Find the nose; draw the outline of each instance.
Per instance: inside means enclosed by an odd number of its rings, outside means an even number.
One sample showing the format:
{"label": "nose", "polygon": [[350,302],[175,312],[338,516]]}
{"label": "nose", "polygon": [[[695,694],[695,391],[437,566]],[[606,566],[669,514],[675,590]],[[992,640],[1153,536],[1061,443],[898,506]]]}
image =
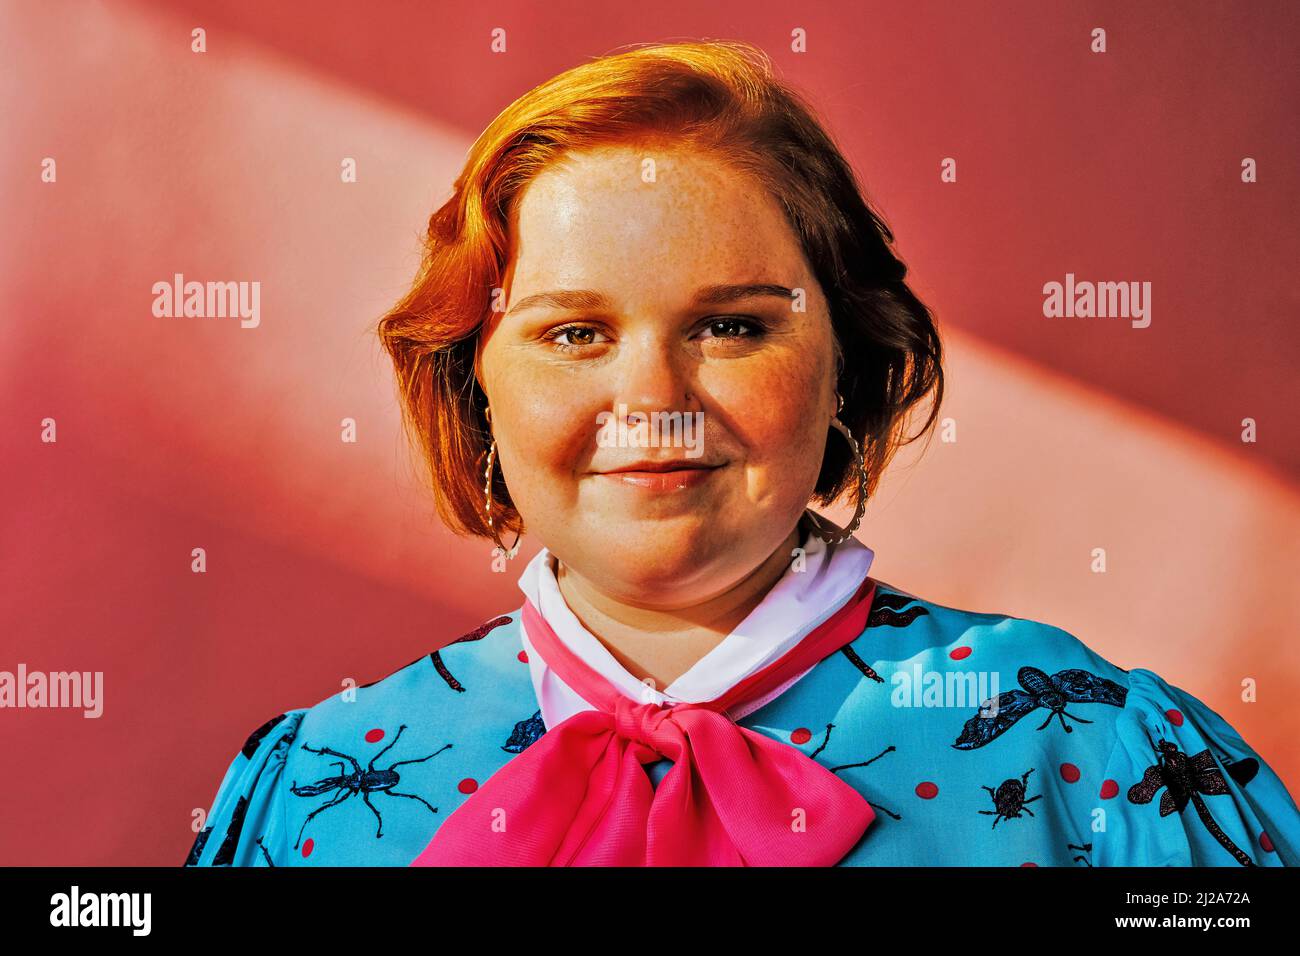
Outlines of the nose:
{"label": "nose", "polygon": [[684,412],[698,410],[689,406],[698,403],[692,393],[696,370],[695,361],[679,343],[659,335],[635,339],[620,350],[619,361],[622,365],[613,397],[615,409],[621,404],[627,406],[629,418],[635,413],[646,413],[655,411]]}

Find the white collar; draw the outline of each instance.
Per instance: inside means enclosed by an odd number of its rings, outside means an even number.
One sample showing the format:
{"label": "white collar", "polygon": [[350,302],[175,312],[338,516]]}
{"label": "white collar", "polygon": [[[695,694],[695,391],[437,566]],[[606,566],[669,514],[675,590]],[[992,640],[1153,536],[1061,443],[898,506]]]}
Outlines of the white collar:
{"label": "white collar", "polygon": [[[782,656],[850,599],[867,576],[875,553],[852,536],[833,548],[809,532],[803,540],[804,557],[803,570],[795,571],[793,562],[750,614],[724,639],[661,692],[648,687],[627,671],[600,641],[583,626],[564,601],[555,574],[556,558],[545,547],[529,562],[519,580],[519,586],[565,646],[632,699],[658,704],[707,701],[716,698],[735,684]],[[544,725],[549,729],[576,713],[594,708],[565,684],[536,651],[520,621],[520,631]],[[776,697],[804,675],[800,674],[765,696],[728,712],[737,718],[755,710]]]}

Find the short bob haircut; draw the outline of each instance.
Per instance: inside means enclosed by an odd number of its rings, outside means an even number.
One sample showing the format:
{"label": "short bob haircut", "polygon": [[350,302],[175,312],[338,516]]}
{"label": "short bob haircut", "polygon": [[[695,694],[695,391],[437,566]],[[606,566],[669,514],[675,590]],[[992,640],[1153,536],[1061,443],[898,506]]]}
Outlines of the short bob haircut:
{"label": "short bob haircut", "polygon": [[[511,213],[527,183],[566,150],[651,140],[706,154],[763,184],[779,202],[828,302],[836,342],[838,387],[845,404],[838,416],[860,443],[870,496],[896,449],[930,430],[944,393],[940,338],[932,316],[904,281],[906,267],[893,252],[894,234],[864,198],[851,168],[808,104],[774,77],[769,59],[760,49],[734,40],[639,45],[577,66],[536,87],[507,107],[474,142],[451,198],[430,217],[420,268],[410,291],[378,322],[378,335],[394,365],[406,429],[427,467],[440,519],[456,534],[483,536],[524,530],[499,467],[494,464],[491,525],[485,513],[485,466],[491,435],[475,373],[479,333],[487,322],[509,263]],[[828,506],[858,482],[847,441],[828,427],[827,449],[812,499]],[[933,389],[931,412],[915,436],[905,437],[908,412]]]}

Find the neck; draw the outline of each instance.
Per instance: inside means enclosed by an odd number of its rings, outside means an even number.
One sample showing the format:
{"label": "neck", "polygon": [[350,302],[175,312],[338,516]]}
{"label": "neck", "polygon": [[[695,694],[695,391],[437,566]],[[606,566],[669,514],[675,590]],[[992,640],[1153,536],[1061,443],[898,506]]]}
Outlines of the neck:
{"label": "neck", "polygon": [[787,570],[792,550],[800,544],[800,522],[760,566],[722,592],[698,604],[685,608],[666,610],[638,606],[615,599],[594,587],[589,581],[557,559],[556,577],[562,597],[577,618],[634,677],[662,691],[716,646],[746,618]]}

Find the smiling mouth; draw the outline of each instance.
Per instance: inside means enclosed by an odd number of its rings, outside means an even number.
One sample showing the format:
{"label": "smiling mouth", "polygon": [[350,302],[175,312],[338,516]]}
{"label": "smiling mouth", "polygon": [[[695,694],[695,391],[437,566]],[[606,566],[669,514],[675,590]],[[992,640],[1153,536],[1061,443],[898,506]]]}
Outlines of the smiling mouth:
{"label": "smiling mouth", "polygon": [[674,461],[650,462],[638,462],[625,468],[601,472],[603,474],[636,473],[653,473],[682,470],[710,470],[718,468],[722,464],[713,464],[693,463],[683,460],[672,460]]}
{"label": "smiling mouth", "polygon": [[676,491],[696,487],[708,481],[715,472],[720,471],[723,465],[692,465],[679,462],[665,463],[643,463],[626,470],[597,473],[597,477],[611,480],[622,486],[653,491]]}

